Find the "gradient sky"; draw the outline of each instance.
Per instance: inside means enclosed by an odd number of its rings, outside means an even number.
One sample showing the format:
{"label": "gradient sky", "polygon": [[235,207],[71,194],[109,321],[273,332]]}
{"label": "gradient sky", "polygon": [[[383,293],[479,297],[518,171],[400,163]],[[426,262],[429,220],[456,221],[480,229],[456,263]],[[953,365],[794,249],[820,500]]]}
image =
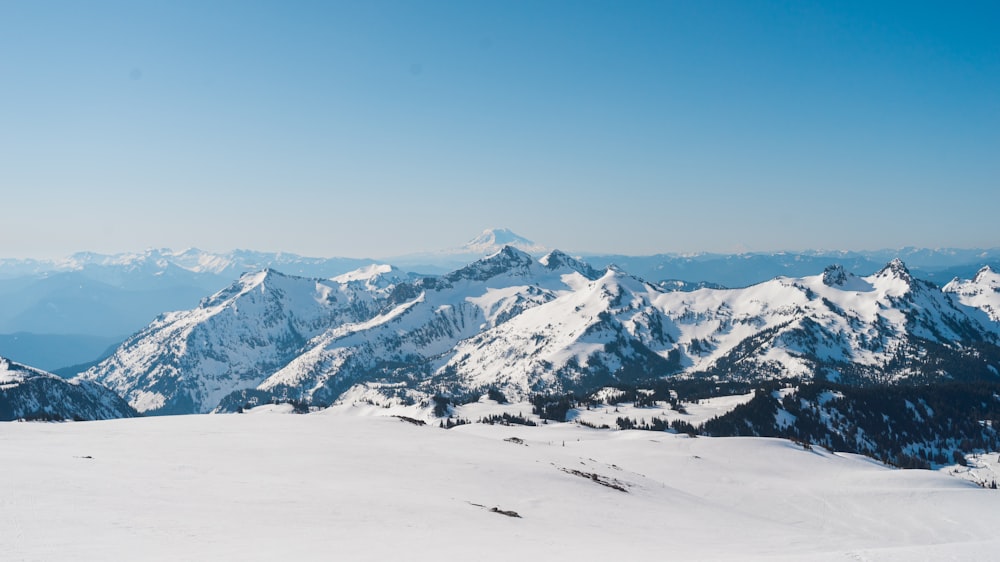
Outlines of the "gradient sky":
{"label": "gradient sky", "polygon": [[152,247],[281,250],[317,256],[387,256],[459,245],[487,227],[505,226],[537,242],[566,250],[644,254],[660,252],[1000,246],[1000,3],[994,2],[628,1],[589,2],[456,0],[451,2],[87,1],[7,0],[0,2],[0,257],[56,257],[80,250],[119,252]]}

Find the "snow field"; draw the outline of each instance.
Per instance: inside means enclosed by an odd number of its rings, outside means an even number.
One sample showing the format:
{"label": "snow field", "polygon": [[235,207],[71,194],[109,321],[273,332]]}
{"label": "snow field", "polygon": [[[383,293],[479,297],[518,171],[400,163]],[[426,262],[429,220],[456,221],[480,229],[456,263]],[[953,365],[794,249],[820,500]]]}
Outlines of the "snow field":
{"label": "snow field", "polygon": [[[469,424],[450,430],[411,424],[396,418],[353,415],[349,406],[319,415],[201,415],[58,424],[0,424],[0,524],[6,530],[0,560],[270,560],[300,557],[369,560],[386,558],[508,560],[518,557],[559,559],[680,559],[897,560],[989,557],[1000,545],[994,529],[1000,494],[936,472],[892,470],[864,458],[803,449],[785,440],[692,438],[666,433],[591,430],[574,424],[516,427]],[[520,517],[490,511],[495,507]]]}

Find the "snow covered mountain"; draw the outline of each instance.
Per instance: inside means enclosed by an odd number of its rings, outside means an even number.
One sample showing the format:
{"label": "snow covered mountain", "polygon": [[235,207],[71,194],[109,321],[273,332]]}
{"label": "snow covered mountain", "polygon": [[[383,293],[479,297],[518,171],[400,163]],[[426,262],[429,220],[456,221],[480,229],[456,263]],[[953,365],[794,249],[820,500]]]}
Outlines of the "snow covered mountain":
{"label": "snow covered mountain", "polygon": [[136,416],[136,412],[117,395],[104,387],[89,381],[67,381],[55,375],[26,366],[0,357],[0,422],[19,419],[62,420],[87,420],[110,419]]}
{"label": "snow covered mountain", "polygon": [[533,392],[543,392],[594,389],[616,382],[630,382],[673,374],[681,370],[678,355],[670,349],[672,343],[669,333],[664,331],[664,315],[654,307],[654,300],[662,295],[655,287],[615,269],[608,269],[602,276],[572,292],[525,312],[503,324],[496,326],[458,344],[449,362],[437,373],[436,382],[447,387],[457,385],[471,390],[497,387],[509,395],[523,397]]}
{"label": "snow covered mountain", "polygon": [[245,275],[230,287],[206,299],[196,309],[165,314],[145,329],[130,338],[109,358],[85,373],[81,378],[97,381],[116,391],[139,411],[153,413],[188,413],[210,411],[225,395],[242,388],[253,387],[297,356],[305,343],[333,325],[364,321],[376,315],[391,298],[393,283],[406,277],[390,267],[371,267],[366,270],[332,280],[320,280],[288,276],[270,269]]}
{"label": "snow covered mountain", "polygon": [[436,393],[455,396],[497,388],[511,396],[589,390],[617,382],[628,383],[670,376],[712,376],[732,380],[759,380],[786,376],[858,384],[996,377],[1000,366],[1000,326],[980,309],[965,304],[928,282],[914,279],[901,261],[895,260],[873,275],[860,278],[836,266],[814,276],[779,278],[743,289],[701,289],[689,292],[666,291],[611,266],[602,273],[557,250],[538,260],[510,246],[444,276],[413,278],[386,267],[370,267],[326,281],[287,276],[271,270],[243,277],[236,285],[204,301],[196,310],[167,314],[128,341],[111,357],[83,375],[117,391],[140,411],[154,413],[230,411],[272,400],[327,406],[354,384],[376,384],[387,392],[427,398]]}
{"label": "snow covered mountain", "polygon": [[995,322],[1000,322],[1000,274],[993,271],[990,267],[986,266],[981,269],[972,280],[961,280],[956,278],[943,287],[944,292],[956,294],[963,304],[983,310]]}
{"label": "snow covered mountain", "polygon": [[385,267],[361,270],[326,281],[287,276],[271,271],[245,276],[236,285],[204,301],[197,309],[165,315],[127,341],[114,355],[83,375],[86,379],[99,381],[123,395],[139,411],[153,413],[205,412],[217,407],[229,393],[237,393],[224,402],[234,409],[255,396],[254,390],[282,398],[329,403],[354,382],[400,378],[412,381],[432,374],[437,358],[452,349],[456,343],[588,282],[596,273],[586,265],[556,251],[539,260],[508,246],[498,253],[441,277],[412,278]]}
{"label": "snow covered mountain", "polygon": [[395,286],[396,293],[407,293],[413,297],[364,323],[335,326],[311,342],[301,355],[263,382],[258,388],[272,397],[289,398],[310,403],[329,404],[352,385],[361,382],[403,382],[418,385],[428,378],[454,351],[459,342],[519,317],[526,311],[585,285],[597,272],[561,252],[553,252],[537,261],[527,254],[508,246],[495,254],[439,278],[426,278],[415,284]]}
{"label": "snow covered mountain", "polygon": [[543,254],[548,251],[545,247],[516,234],[507,228],[495,228],[485,230],[480,234],[461,247],[453,251],[453,253],[466,254],[491,255],[508,246],[530,254]]}
{"label": "snow covered mountain", "polygon": [[[190,309],[203,297],[226,287],[242,274],[269,268],[291,275],[314,278],[329,278],[380,263],[369,259],[307,257],[290,253],[241,250],[218,253],[191,248],[179,251],[162,248],[115,254],[81,252],[62,259],[0,259],[0,335],[11,334],[11,338],[0,338],[0,353],[34,365],[38,354],[26,353],[17,342],[31,340],[59,342],[60,354],[45,357],[45,368],[55,369],[96,360],[106,347],[143,328],[159,315],[167,311]],[[400,264],[420,264],[418,270],[444,273],[495,252],[506,243],[535,254],[543,250],[540,246],[506,229],[494,229],[486,231],[465,245],[451,250],[401,259]],[[95,338],[108,343],[94,349]]]}
{"label": "snow covered mountain", "polygon": [[[374,260],[349,258],[314,258],[289,253],[242,250],[211,252],[197,249],[173,250],[164,248],[116,254],[81,252],[62,259],[0,259],[0,335],[25,333],[23,339],[0,338],[0,354],[18,361],[54,370],[99,359],[104,349],[94,349],[94,338],[118,343],[166,311],[191,309],[206,295],[222,289],[244,273],[269,268],[301,277],[328,278],[376,263],[391,263],[410,271],[442,275],[510,245],[536,257],[545,253],[545,247],[505,228],[493,228],[451,249]],[[588,263],[601,269],[612,265],[672,290],[705,287],[744,287],[780,276],[797,277],[812,275],[830,263],[841,263],[846,271],[859,275],[869,275],[895,256],[905,258],[914,277],[939,282],[957,276],[968,278],[986,263],[1000,271],[1000,250],[905,249],[870,252],[841,252],[819,251],[725,254],[664,254],[649,256],[589,256]],[[37,354],[23,353],[21,341],[49,339],[59,344],[60,352],[37,364]]]}
{"label": "snow covered mountain", "polygon": [[662,293],[660,289],[613,269],[584,288],[528,311],[509,322],[460,343],[451,361],[438,375],[465,388],[497,387],[517,397],[536,392],[582,390],[616,382],[628,382],[684,373],[733,380],[792,377],[838,380],[853,384],[991,376],[997,367],[998,326],[976,310],[958,304],[930,283],[914,279],[898,259],[874,275],[861,279],[833,266],[820,275],[802,278],[780,278],[744,289]]}
{"label": "snow covered mountain", "polygon": [[973,376],[987,372],[988,366],[974,349],[981,345],[993,350],[998,342],[998,326],[979,312],[956,302],[929,282],[913,278],[902,262],[896,259],[872,276],[857,277],[836,266],[825,269],[824,274],[799,278],[779,278],[744,289],[716,291],[708,290],[665,295],[657,302],[679,330],[678,345],[687,372],[703,372],[726,378],[753,378],[767,375],[826,378],[851,383],[889,382],[900,379]]}

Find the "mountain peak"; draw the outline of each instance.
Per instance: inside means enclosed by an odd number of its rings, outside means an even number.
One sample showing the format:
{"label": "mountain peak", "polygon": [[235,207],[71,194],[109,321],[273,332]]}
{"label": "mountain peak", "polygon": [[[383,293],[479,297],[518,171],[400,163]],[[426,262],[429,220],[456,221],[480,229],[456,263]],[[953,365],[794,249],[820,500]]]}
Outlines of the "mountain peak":
{"label": "mountain peak", "polygon": [[254,272],[248,272],[241,276],[241,281],[250,286],[254,285],[258,285],[268,280],[277,278],[280,279],[288,278],[289,276],[271,267],[266,267]]}
{"label": "mountain peak", "polygon": [[553,250],[538,260],[540,264],[549,270],[556,270],[560,268],[566,268],[571,269],[581,274],[590,279],[595,279],[601,275],[588,264],[569,255],[559,250]]}
{"label": "mountain peak", "polygon": [[530,255],[510,245],[505,245],[495,253],[474,262],[445,276],[450,281],[466,279],[483,281],[504,273],[526,273],[534,261]]}
{"label": "mountain peak", "polygon": [[259,288],[264,291],[268,291],[269,283],[290,278],[291,277],[268,266],[259,270],[246,272],[236,281],[226,288],[219,291],[212,295],[201,300],[199,306],[203,308],[218,306],[226,301]]}
{"label": "mountain peak", "polygon": [[905,264],[898,256],[891,261],[876,274],[877,276],[884,277],[894,277],[908,282],[913,280],[912,279],[911,275]]}
{"label": "mountain peak", "polygon": [[984,266],[978,271],[973,280],[974,283],[985,283],[989,281],[991,277],[998,277],[989,265]]}
{"label": "mountain peak", "polygon": [[462,247],[462,251],[487,255],[493,254],[505,246],[510,246],[526,252],[535,254],[544,253],[546,249],[532,241],[517,234],[506,228],[494,228],[485,230]]}

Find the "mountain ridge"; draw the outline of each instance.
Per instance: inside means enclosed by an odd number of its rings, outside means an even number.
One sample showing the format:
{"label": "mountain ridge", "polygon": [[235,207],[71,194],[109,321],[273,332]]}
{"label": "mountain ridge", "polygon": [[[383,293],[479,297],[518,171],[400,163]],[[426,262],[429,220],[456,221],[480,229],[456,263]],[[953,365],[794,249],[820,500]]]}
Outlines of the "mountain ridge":
{"label": "mountain ridge", "polygon": [[136,411],[129,406],[114,392],[94,382],[83,380],[68,381],[56,375],[0,357],[0,421],[23,419],[56,421],[65,420],[90,420],[113,419],[137,416]]}
{"label": "mountain ridge", "polygon": [[780,277],[743,289],[704,288],[689,292],[666,291],[610,265],[602,273],[556,249],[539,259],[510,246],[443,276],[400,276],[390,268],[372,267],[337,279],[311,280],[268,270],[246,275],[193,310],[167,314],[127,341],[113,356],[82,375],[124,394],[139,411],[165,413],[227,411],[269,400],[290,400],[324,407],[354,384],[400,384],[425,395],[469,393],[493,387],[517,397],[671,376],[708,376],[726,380],[758,380],[795,376],[863,384],[996,376],[1000,328],[982,309],[966,304],[929,282],[914,278],[901,260],[892,260],[871,276],[860,277],[834,266],[808,277]]}

